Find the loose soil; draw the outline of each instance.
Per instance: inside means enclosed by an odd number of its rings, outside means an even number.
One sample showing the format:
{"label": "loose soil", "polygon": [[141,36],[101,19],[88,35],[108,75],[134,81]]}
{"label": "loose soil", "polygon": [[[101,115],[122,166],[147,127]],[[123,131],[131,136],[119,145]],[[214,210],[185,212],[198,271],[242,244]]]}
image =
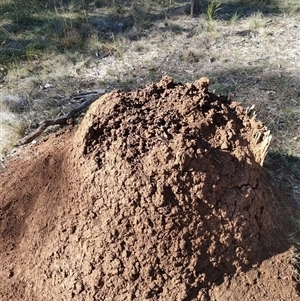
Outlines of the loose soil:
{"label": "loose soil", "polygon": [[0,240],[0,294],[1,300],[107,300],[181,300],[300,300],[292,278],[291,263],[293,249],[286,236],[289,226],[286,221],[286,212],[278,203],[278,195],[264,174],[261,166],[269,143],[269,137],[265,127],[235,102],[231,102],[208,91],[209,81],[206,77],[184,85],[174,83],[172,78],[165,76],[160,82],[132,92],[114,91],[103,96],[92,105],[79,125],[62,130],[35,145],[24,147],[19,155],[12,158],[0,175]]}

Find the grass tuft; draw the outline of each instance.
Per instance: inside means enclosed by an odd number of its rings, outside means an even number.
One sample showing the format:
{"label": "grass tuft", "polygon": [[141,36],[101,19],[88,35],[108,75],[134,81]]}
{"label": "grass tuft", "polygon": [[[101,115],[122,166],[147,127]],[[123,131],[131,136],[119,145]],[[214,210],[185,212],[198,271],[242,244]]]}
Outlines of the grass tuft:
{"label": "grass tuft", "polygon": [[206,19],[208,23],[208,28],[210,32],[213,28],[213,24],[216,18],[217,14],[217,13],[221,8],[221,2],[217,0],[210,0],[206,9]]}

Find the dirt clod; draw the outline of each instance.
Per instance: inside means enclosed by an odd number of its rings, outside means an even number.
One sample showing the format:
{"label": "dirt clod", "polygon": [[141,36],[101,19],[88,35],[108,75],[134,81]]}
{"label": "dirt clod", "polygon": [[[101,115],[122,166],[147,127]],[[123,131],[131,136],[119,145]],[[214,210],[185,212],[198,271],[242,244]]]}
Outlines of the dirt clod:
{"label": "dirt clod", "polygon": [[[4,267],[14,265],[14,270],[0,280],[0,300],[99,300],[236,300],[241,288],[233,281],[237,275],[242,275],[271,256],[269,252],[282,252],[287,250],[287,245],[278,242],[274,201],[261,171],[261,166],[271,139],[263,124],[250,117],[238,103],[228,101],[209,92],[209,81],[206,77],[187,85],[176,84],[171,77],[165,75],[159,83],[148,85],[143,89],[127,93],[115,91],[105,95],[92,105],[76,131],[69,130],[26,150],[27,159],[15,160],[0,176],[2,187],[0,194],[0,257]],[[219,288],[234,287],[230,296]],[[255,139],[259,131],[260,139]]]}

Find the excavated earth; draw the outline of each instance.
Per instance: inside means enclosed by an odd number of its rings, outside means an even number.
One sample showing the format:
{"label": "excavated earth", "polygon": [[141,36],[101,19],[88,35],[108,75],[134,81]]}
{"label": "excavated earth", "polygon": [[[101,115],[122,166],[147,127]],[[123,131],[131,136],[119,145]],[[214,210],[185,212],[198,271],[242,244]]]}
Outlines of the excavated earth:
{"label": "excavated earth", "polygon": [[92,105],[79,125],[66,128],[37,143],[22,148],[21,152],[13,157],[0,175],[0,300],[56,301],[61,300],[109,301],[142,300],[186,301],[191,300],[299,300],[291,270],[292,247],[286,238],[288,226],[274,187],[263,174],[261,167],[270,141],[269,134],[263,125],[237,103],[215,95],[208,91],[209,80],[205,78],[184,85],[174,83],[172,78],[165,76],[159,83],[148,85],[143,89],[128,93],[114,91],[103,96]]}

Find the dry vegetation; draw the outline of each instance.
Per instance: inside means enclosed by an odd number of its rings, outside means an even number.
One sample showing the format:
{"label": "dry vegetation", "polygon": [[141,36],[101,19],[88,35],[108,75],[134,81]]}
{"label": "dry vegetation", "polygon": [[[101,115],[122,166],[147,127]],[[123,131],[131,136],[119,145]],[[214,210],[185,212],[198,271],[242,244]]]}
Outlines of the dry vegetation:
{"label": "dry vegetation", "polygon": [[169,74],[179,81],[191,81],[205,75],[212,80],[211,89],[241,102],[246,106],[255,105],[257,113],[274,135],[272,146],[266,161],[266,168],[276,182],[282,184],[292,199],[299,202],[300,170],[300,75],[300,5],[298,0],[274,0],[248,1],[219,0],[201,1],[201,14],[193,18],[186,14],[189,1],[161,0],[96,1],[66,0],[14,0],[0,0],[0,151],[3,157],[18,137],[26,131],[36,127],[40,121],[66,113],[72,107],[78,105],[69,101],[71,95],[78,92],[101,88],[130,90],[160,79],[163,74]]}

